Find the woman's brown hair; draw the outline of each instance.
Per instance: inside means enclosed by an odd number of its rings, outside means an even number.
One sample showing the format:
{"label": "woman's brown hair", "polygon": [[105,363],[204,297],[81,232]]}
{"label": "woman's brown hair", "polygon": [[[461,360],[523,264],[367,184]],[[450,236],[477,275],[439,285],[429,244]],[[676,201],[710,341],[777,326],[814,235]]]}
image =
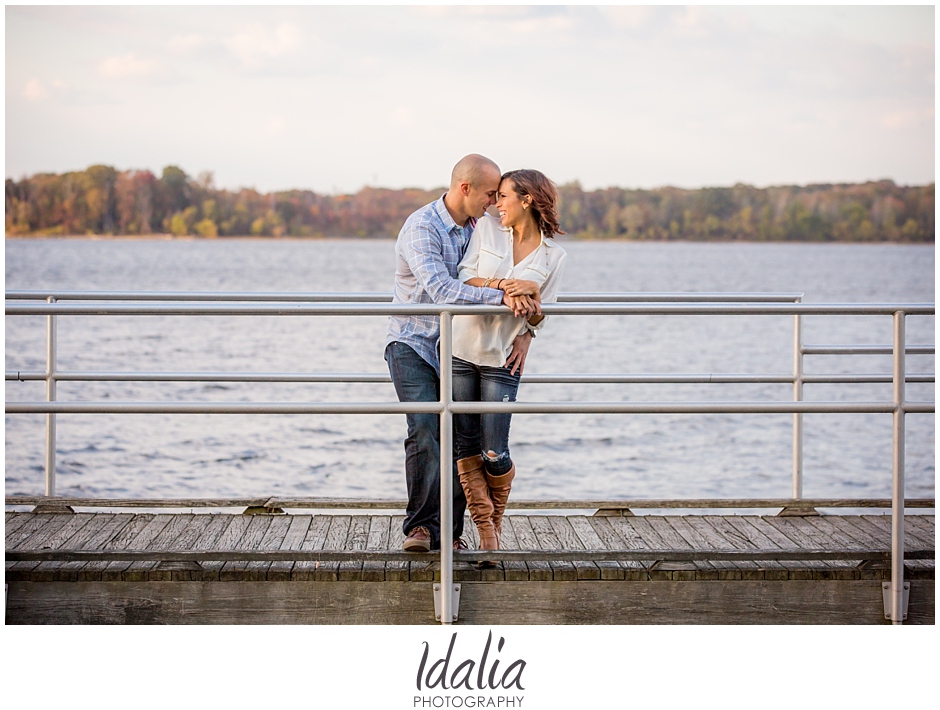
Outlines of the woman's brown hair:
{"label": "woman's brown hair", "polygon": [[560,228],[556,207],[557,197],[557,191],[553,183],[541,172],[531,169],[521,169],[507,172],[501,176],[501,181],[509,179],[514,183],[514,191],[521,197],[528,195],[532,198],[532,209],[539,229],[546,237],[552,237],[556,234],[566,235]]}

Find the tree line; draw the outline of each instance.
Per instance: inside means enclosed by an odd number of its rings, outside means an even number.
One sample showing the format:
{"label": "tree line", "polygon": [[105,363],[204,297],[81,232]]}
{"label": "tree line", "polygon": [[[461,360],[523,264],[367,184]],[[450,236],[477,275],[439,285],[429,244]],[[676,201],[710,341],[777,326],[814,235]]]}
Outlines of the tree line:
{"label": "tree line", "polygon": [[[214,187],[211,172],[193,178],[174,165],[164,168],[160,177],[147,170],[121,170],[98,164],[83,171],[60,174],[41,174],[5,182],[7,235],[135,235],[299,237],[394,237],[410,212],[442,195],[446,188],[393,190],[367,187],[349,195],[321,195],[305,189],[262,194],[253,189],[227,190]],[[643,190],[612,188],[586,191],[576,182],[558,186],[561,228],[574,237],[598,239],[619,238],[653,240],[842,241],[934,242],[935,238],[934,185],[900,186],[889,180],[875,182],[758,188],[746,185],[688,190],[671,187]]]}

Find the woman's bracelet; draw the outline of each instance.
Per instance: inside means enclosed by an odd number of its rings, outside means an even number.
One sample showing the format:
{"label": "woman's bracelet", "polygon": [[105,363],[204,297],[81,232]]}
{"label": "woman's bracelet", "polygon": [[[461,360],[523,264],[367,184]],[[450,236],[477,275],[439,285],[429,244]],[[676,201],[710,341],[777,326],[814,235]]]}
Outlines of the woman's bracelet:
{"label": "woman's bracelet", "polygon": [[501,286],[502,282],[506,279],[500,279],[498,280],[496,288],[500,290],[501,290]]}
{"label": "woman's bracelet", "polygon": [[490,283],[495,279],[491,277],[492,278],[487,278],[484,282],[482,287],[484,288],[488,287]]}

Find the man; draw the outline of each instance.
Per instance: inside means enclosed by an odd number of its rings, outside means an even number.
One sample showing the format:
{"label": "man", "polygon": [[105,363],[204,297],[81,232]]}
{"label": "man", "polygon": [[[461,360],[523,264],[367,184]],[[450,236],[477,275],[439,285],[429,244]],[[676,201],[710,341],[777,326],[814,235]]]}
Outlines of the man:
{"label": "man", "polygon": [[[411,214],[401,229],[396,245],[395,303],[482,304],[507,305],[519,316],[531,316],[539,312],[538,304],[528,298],[513,298],[496,289],[466,286],[456,279],[457,267],[463,256],[476,222],[495,201],[501,173],[494,161],[472,153],[461,159],[453,169],[449,190],[441,198]],[[439,414],[408,414],[405,463],[408,503],[403,529],[406,536],[403,550],[419,552],[440,548],[440,469]],[[385,356],[400,402],[439,401],[439,317],[431,316],[390,316]],[[463,549],[465,545],[461,539],[466,501],[460,482],[454,475],[454,549]],[[513,346],[525,358],[532,336],[526,331]],[[453,451],[443,453],[452,459]]]}

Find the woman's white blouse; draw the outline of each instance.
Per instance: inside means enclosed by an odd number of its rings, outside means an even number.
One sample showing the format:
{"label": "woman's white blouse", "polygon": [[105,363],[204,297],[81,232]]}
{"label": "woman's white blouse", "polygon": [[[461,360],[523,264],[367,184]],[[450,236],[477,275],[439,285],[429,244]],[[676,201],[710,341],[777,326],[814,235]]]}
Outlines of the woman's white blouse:
{"label": "woman's white blouse", "polygon": [[[529,255],[517,264],[513,265],[513,237],[511,228],[503,227],[496,218],[486,214],[477,222],[464,257],[458,267],[458,279],[463,282],[475,277],[499,279],[503,278],[531,280],[539,284],[542,304],[556,302],[561,269],[567,253],[551,239],[542,234],[540,245]],[[453,320],[453,352],[456,357],[476,364],[497,367],[503,367],[511,351],[514,339],[526,328],[535,331],[544,326],[545,318],[536,326],[529,325],[526,319],[507,314],[475,316],[455,316]]]}

